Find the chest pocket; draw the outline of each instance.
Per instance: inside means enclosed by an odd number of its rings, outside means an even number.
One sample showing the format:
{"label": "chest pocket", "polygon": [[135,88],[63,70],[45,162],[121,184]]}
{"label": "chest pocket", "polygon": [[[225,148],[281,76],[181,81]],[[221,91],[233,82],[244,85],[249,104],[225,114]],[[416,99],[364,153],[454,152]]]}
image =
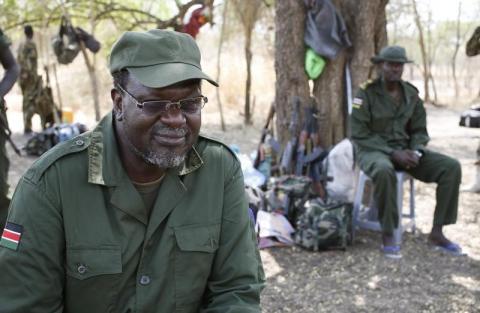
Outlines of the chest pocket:
{"label": "chest pocket", "polygon": [[377,104],[371,108],[371,129],[375,132],[383,133],[392,131],[395,120],[395,112],[390,109],[384,107],[386,106],[379,103],[375,103]]}
{"label": "chest pocket", "polygon": [[111,274],[117,274],[122,272],[121,255],[120,247],[114,246],[107,246],[109,247],[92,248],[94,249],[86,248],[71,248],[67,249],[67,274],[77,279],[82,280],[100,275]]}
{"label": "chest pocket", "polygon": [[178,310],[186,309],[191,305],[201,302],[210,273],[216,250],[218,249],[219,243],[220,224],[213,225],[199,225],[175,228],[174,230],[177,247],[175,255],[175,277],[176,299],[176,306]]}
{"label": "chest pocket", "polygon": [[78,313],[105,312],[110,312],[109,308],[114,301],[119,289],[119,285],[122,269],[121,250],[119,246],[110,246],[88,247],[67,247],[66,258],[66,283],[65,300],[66,311]]}

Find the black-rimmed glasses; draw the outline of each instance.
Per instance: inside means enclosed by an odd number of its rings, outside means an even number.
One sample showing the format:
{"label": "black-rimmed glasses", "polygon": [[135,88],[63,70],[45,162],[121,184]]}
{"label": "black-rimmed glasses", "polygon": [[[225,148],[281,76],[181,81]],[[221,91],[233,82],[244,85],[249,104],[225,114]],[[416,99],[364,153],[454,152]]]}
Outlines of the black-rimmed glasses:
{"label": "black-rimmed glasses", "polygon": [[208,98],[204,96],[200,96],[191,98],[183,99],[175,102],[167,100],[162,100],[146,101],[142,102],[138,101],[135,97],[123,88],[117,83],[116,88],[117,88],[124,93],[130,96],[138,108],[142,110],[147,114],[152,115],[161,114],[166,112],[174,108],[180,109],[184,114],[199,114],[204,106],[208,101]]}

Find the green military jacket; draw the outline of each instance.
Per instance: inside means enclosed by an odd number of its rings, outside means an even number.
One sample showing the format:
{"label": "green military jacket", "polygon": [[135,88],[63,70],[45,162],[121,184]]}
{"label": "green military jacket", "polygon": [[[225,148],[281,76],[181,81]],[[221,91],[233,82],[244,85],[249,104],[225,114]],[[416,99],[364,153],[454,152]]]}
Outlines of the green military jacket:
{"label": "green military jacket", "polygon": [[380,151],[390,155],[394,150],[402,149],[423,150],[428,142],[429,138],[426,126],[426,113],[423,105],[423,101],[418,97],[418,91],[414,86],[407,82],[401,81],[404,98],[403,104],[397,105],[387,92],[381,79],[377,79],[363,84],[353,101],[353,106],[351,118],[351,136],[359,152]]}
{"label": "green military jacket", "polygon": [[183,166],[167,170],[149,219],[142,199],[124,170],[118,155],[111,113],[93,130],[55,147],[42,156],[24,175],[15,191],[6,227],[14,227],[20,235],[17,247],[10,242],[0,244],[0,313],[15,313],[36,312],[40,313],[169,312],[259,312],[259,294],[264,285],[264,274],[254,236],[253,226],[249,218],[240,163],[231,152],[222,144],[201,136]]}

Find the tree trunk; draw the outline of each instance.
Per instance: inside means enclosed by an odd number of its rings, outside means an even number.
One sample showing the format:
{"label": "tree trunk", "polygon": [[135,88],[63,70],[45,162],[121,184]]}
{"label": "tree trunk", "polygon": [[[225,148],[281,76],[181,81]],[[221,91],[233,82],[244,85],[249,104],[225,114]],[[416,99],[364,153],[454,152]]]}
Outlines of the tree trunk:
{"label": "tree trunk", "polygon": [[[217,75],[216,79],[217,83],[220,83],[221,63],[221,52],[225,37],[226,17],[227,16],[228,0],[224,0],[224,6],[222,16],[222,23],[217,53]],[[220,88],[215,88],[218,107],[219,110],[221,127],[222,131],[226,130],[223,113],[223,108],[220,95]]]}
{"label": "tree trunk", "polygon": [[[94,104],[95,116],[97,122],[100,120],[101,116],[99,100],[99,94],[97,77],[96,70],[96,56],[94,53],[92,56],[92,62],[89,64],[88,59],[85,49],[81,48],[84,55],[87,67],[91,81]],[[90,3],[89,17],[90,23],[90,32],[93,37],[96,25],[96,21],[94,18],[95,14],[94,13],[94,0],[91,0]]]}
{"label": "tree trunk", "polygon": [[[323,146],[328,147],[342,140],[346,134],[346,120],[347,116],[346,99],[345,67],[349,62],[350,68],[353,94],[355,94],[359,85],[373,74],[373,67],[370,59],[387,43],[385,7],[388,0],[359,1],[355,0],[332,0],[333,3],[345,21],[353,45],[352,49],[342,51],[335,60],[329,60],[320,77],[314,81],[312,93],[316,99],[318,114],[320,141]],[[304,107],[310,94],[308,80],[304,69],[305,45],[303,40],[304,34],[306,9],[302,1],[294,0],[276,1],[276,35],[275,44],[276,100],[277,125],[280,139],[284,143],[288,137],[288,124],[291,113],[291,97],[295,95],[300,96]]]}
{"label": "tree trunk", "polygon": [[246,69],[247,73],[245,91],[245,105],[244,109],[245,117],[244,124],[251,124],[251,114],[250,105],[251,95],[250,97],[251,89],[251,68],[252,54],[251,47],[252,29],[246,29],[245,38],[245,49]]}
{"label": "tree trunk", "polygon": [[458,5],[458,11],[456,25],[456,30],[455,47],[451,62],[452,76],[454,82],[455,98],[458,98],[459,94],[459,89],[456,72],[456,61],[458,53],[460,46],[461,35],[460,34],[461,10],[461,2],[459,2]]}
{"label": "tree trunk", "polygon": [[101,116],[100,115],[99,96],[97,78],[95,71],[95,68],[90,61],[84,44],[81,40],[79,43],[81,48],[81,51],[83,55],[90,79],[92,89],[94,104],[95,115],[95,119],[97,122],[99,121]]}
{"label": "tree trunk", "polygon": [[277,135],[283,144],[288,140],[289,134],[288,128],[291,114],[292,114],[292,96],[298,96],[304,103],[309,97],[309,90],[308,79],[304,70],[305,46],[303,36],[304,36],[305,18],[306,10],[303,1],[293,0],[283,0],[279,1],[275,1],[275,70],[276,74],[275,91],[275,109],[277,129]]}
{"label": "tree trunk", "polygon": [[429,82],[430,72],[427,59],[427,54],[426,50],[424,37],[423,32],[423,27],[421,23],[420,17],[417,9],[416,0],[411,0],[411,2],[414,14],[414,18],[417,29],[419,33],[419,42],[422,58],[423,67],[424,89],[424,102],[431,102],[429,94]]}

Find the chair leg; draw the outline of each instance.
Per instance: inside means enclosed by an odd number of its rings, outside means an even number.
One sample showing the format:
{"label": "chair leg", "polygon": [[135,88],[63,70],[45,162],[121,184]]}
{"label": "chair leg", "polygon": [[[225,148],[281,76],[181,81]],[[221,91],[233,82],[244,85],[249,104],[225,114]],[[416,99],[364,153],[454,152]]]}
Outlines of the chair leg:
{"label": "chair leg", "polygon": [[399,174],[397,171],[396,176],[397,180],[396,178],[397,187],[396,185],[397,193],[397,202],[398,226],[394,231],[394,239],[396,243],[396,244],[400,245],[402,241],[403,226],[402,222],[403,214],[403,184],[404,174],[400,172]]}
{"label": "chair leg", "polygon": [[365,186],[366,179],[366,175],[362,172],[360,170],[358,181],[354,198],[353,212],[352,217],[352,230],[351,228],[352,236],[351,235],[352,243],[355,239],[355,232],[358,225],[359,212],[362,204],[362,200]]}
{"label": "chair leg", "polygon": [[414,181],[413,177],[410,177],[410,218],[412,222],[412,233],[415,234],[416,230],[415,210],[415,190]]}
{"label": "chair leg", "polygon": [[[409,226],[414,234],[416,230],[415,217],[415,200],[414,179],[403,172],[396,172],[397,192],[397,202],[399,222],[398,227],[395,229],[393,234],[395,243],[400,245],[402,241],[402,235],[404,230],[403,221],[404,214],[403,213],[403,197],[404,193],[403,184],[406,177],[409,181],[410,186],[410,198],[409,200],[410,208],[409,212],[405,214],[405,217],[410,219]],[[361,171],[360,172],[354,198],[354,204],[352,216],[352,241],[354,240],[356,229],[360,227],[377,230],[382,230],[379,221],[373,222],[370,219],[366,220],[360,220],[360,210],[362,206],[362,202],[364,195],[366,182],[370,180],[366,174]],[[370,211],[375,210],[375,206],[373,198],[373,191],[370,195],[369,200],[368,207]],[[365,215],[366,218],[370,217]]]}

